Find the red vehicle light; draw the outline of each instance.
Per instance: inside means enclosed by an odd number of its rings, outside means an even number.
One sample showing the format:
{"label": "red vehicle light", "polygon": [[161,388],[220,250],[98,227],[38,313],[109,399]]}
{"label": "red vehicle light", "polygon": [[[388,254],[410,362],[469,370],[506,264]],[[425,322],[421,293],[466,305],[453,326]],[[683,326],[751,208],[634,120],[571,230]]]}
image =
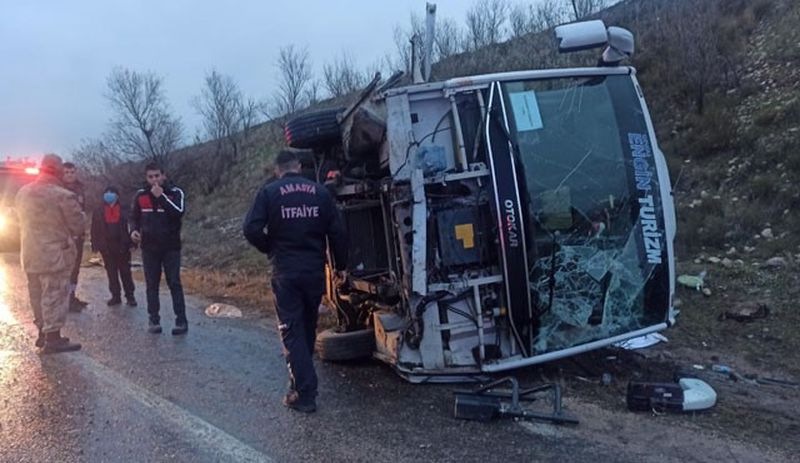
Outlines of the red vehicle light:
{"label": "red vehicle light", "polygon": [[25,171],[26,174],[31,175],[37,175],[40,173],[39,168],[35,167],[26,167],[24,171]]}

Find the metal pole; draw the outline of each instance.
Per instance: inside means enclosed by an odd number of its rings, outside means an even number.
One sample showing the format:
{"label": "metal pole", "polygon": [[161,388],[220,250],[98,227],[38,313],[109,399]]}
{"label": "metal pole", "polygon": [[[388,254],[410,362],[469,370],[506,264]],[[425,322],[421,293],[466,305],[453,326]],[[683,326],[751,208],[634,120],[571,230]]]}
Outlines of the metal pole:
{"label": "metal pole", "polygon": [[436,4],[430,3],[426,3],[426,31],[424,39],[423,64],[423,78],[426,83],[430,78],[433,56],[433,47],[435,39],[435,26]]}
{"label": "metal pole", "polygon": [[457,147],[457,157],[460,171],[468,171],[468,164],[466,154],[465,144],[462,131],[458,109],[455,97],[456,96],[452,95],[450,97],[452,118],[453,117],[452,123],[454,127],[455,131]]}

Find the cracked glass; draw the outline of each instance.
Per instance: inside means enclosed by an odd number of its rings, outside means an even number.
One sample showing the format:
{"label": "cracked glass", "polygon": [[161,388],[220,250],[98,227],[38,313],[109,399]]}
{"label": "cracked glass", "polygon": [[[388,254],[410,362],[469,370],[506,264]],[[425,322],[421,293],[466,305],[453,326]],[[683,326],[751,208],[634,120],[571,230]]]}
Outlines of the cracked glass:
{"label": "cracked glass", "polygon": [[664,322],[668,308],[668,275],[663,216],[653,153],[645,116],[632,79],[624,74],[586,78],[531,80],[503,84],[503,98],[518,174],[519,191],[527,224],[528,280],[534,306],[534,353],[544,353],[622,334]]}

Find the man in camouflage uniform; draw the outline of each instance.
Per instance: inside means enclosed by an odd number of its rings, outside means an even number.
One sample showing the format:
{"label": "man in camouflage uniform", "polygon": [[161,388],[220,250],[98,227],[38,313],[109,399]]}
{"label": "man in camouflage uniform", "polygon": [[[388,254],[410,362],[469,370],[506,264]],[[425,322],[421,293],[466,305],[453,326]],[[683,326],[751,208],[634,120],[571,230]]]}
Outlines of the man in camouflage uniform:
{"label": "man in camouflage uniform", "polygon": [[33,182],[21,188],[16,197],[16,209],[19,215],[21,238],[21,259],[23,270],[27,273],[30,300],[39,334],[36,345],[43,348],[43,354],[79,350],[80,344],[72,343],[60,333],[65,321],[69,305],[70,291],[70,278],[77,256],[75,237],[82,237],[85,229],[85,217],[74,194],[62,186],[63,167],[61,158],[53,154],[44,156],[41,164],[39,177]]}

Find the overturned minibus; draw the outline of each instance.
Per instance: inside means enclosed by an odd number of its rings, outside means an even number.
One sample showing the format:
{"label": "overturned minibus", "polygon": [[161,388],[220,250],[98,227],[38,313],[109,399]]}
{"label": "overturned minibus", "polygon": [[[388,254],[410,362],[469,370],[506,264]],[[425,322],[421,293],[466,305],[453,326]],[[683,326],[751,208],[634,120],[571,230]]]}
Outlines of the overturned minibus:
{"label": "overturned minibus", "polygon": [[327,301],[336,313],[337,327],[319,334],[317,346],[321,359],[342,360],[371,355],[387,363],[409,381],[456,381],[561,358],[664,329],[673,322],[675,216],[669,176],[634,69],[616,63],[633,50],[629,32],[594,21],[556,29],[562,50],[608,45],[599,67],[521,71],[467,77],[400,87],[371,85],[357,103],[344,110],[330,110],[301,115],[285,125],[289,146],[312,149],[315,176],[334,191],[351,238],[347,282],[329,278]]}

